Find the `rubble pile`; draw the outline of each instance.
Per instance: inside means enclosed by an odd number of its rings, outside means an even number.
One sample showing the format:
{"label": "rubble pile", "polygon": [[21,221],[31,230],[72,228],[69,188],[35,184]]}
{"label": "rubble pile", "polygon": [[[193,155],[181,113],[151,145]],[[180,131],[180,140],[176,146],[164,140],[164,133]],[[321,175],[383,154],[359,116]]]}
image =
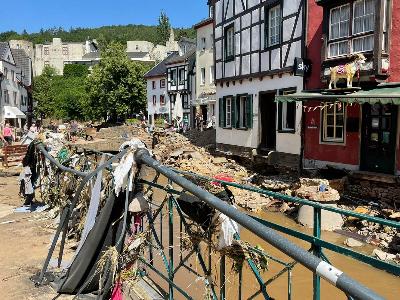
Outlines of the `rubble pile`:
{"label": "rubble pile", "polygon": [[334,202],[339,200],[340,198],[339,192],[335,189],[334,189],[329,186],[329,181],[325,179],[320,179],[300,178],[300,185],[295,191],[295,195],[298,197],[314,201],[321,202]]}
{"label": "rubble pile", "polygon": [[[382,252],[386,251],[388,255],[384,257],[392,257],[389,260],[400,262],[400,231],[391,227],[378,224],[365,220],[361,220],[355,217],[347,217],[345,220],[345,226],[346,230],[356,235],[358,239],[380,248],[374,251],[373,255],[381,259],[383,258]],[[391,220],[394,221],[400,221],[400,212],[396,212],[391,209],[376,209],[366,206],[358,206],[352,211],[359,213]],[[345,207],[343,208],[349,209],[349,207]]]}

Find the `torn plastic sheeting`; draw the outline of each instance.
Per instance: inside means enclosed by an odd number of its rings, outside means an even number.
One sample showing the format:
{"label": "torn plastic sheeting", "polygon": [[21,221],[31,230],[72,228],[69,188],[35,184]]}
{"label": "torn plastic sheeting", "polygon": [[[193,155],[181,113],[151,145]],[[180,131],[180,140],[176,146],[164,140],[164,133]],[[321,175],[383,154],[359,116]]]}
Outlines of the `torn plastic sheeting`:
{"label": "torn plastic sheeting", "polygon": [[218,250],[231,246],[234,240],[234,235],[236,234],[240,234],[240,228],[237,222],[233,221],[232,219],[221,213],[219,217],[219,221],[221,222],[220,229],[220,231],[218,243]]}

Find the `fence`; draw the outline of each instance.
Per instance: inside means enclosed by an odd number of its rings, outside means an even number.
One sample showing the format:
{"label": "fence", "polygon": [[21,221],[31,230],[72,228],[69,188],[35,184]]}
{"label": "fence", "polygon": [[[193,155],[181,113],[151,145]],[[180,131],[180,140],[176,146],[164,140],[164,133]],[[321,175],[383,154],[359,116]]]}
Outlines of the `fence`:
{"label": "fence", "polygon": [[[268,292],[268,286],[278,278],[286,274],[287,278],[287,298],[291,300],[292,290],[292,270],[298,263],[313,272],[313,291],[314,299],[320,299],[320,281],[321,277],[346,294],[349,299],[384,299],[330,264],[322,249],[328,249],[400,276],[400,267],[325,241],[321,239],[321,211],[326,210],[343,215],[355,217],[399,229],[399,223],[337,208],[324,206],[318,203],[281,194],[250,186],[246,186],[206,177],[196,174],[182,172],[164,166],[150,156],[147,150],[141,149],[135,152],[135,160],[157,172],[153,180],[141,179],[141,183],[149,189],[161,190],[166,193],[165,201],[160,203],[152,202],[151,207],[139,229],[149,228],[149,235],[146,235],[146,250],[137,257],[144,269],[139,272],[142,277],[147,274],[156,282],[164,282],[167,287],[164,297],[174,299],[178,296],[188,299],[199,299],[198,295],[191,294],[190,288],[179,286],[174,279],[177,273],[185,270],[204,283],[206,294],[209,299],[227,299],[226,256],[230,255],[220,251],[217,256],[211,254],[211,232],[203,229],[201,240],[189,243],[190,249],[184,249],[186,234],[193,234],[191,226],[193,220],[184,213],[177,198],[184,193],[190,193],[212,208],[230,218],[294,260],[287,263],[268,254],[263,250],[253,245],[238,243],[246,252],[243,263],[247,265],[260,287],[249,299],[262,295],[266,299],[272,299]],[[230,186],[270,196],[288,202],[293,202],[314,207],[314,230],[312,236],[268,221],[245,214],[188,180],[187,176],[201,179],[207,181],[218,182],[224,186]],[[109,167],[111,163],[119,161],[129,150],[124,150],[93,170],[84,172],[71,169],[62,165],[49,155],[42,144],[38,144],[37,148],[51,164],[57,167],[60,171],[72,173],[81,180],[74,197],[69,205],[65,207],[60,218],[60,224],[57,230],[51,247],[38,280],[38,284],[42,282],[60,235],[62,234],[58,263],[61,264],[68,222],[80,196],[80,193],[88,183],[99,171]],[[263,267],[260,261],[264,259],[281,266],[281,270],[265,281],[261,274]],[[312,253],[296,245],[280,235],[277,231],[287,234],[310,243]],[[238,299],[242,299],[243,287],[242,269],[240,265],[237,273],[239,285],[237,293]],[[159,253],[164,269],[160,269],[155,260],[155,253]],[[201,273],[192,267],[193,256],[199,264]],[[160,185],[159,179],[161,175],[169,182]],[[178,236],[179,256],[176,255],[176,240]],[[164,220],[162,210],[167,210],[167,220]],[[214,274],[219,274],[219,281],[213,278]],[[166,233],[168,238],[166,247],[164,237]],[[235,234],[235,240],[240,240],[239,234]],[[127,207],[125,207],[125,217],[127,213]],[[90,152],[98,155],[102,153]]]}

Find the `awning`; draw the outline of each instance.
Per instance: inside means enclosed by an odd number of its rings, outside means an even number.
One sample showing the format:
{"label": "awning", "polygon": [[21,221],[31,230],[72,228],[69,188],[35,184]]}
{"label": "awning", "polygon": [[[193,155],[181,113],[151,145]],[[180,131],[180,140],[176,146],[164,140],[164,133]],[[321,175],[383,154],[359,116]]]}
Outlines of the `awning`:
{"label": "awning", "polygon": [[376,87],[372,89],[366,90],[360,90],[352,93],[342,94],[338,94],[328,90],[321,91],[317,92],[309,91],[295,93],[293,94],[276,96],[275,99],[276,102],[282,102],[305,101],[311,100],[328,101],[340,101],[350,103],[359,103],[361,104],[366,103],[375,104],[375,103],[400,105],[400,83],[387,83],[385,84],[381,84]]}
{"label": "awning", "polygon": [[4,106],[4,118],[7,119],[15,119],[26,118],[26,116],[19,108],[11,106]]}

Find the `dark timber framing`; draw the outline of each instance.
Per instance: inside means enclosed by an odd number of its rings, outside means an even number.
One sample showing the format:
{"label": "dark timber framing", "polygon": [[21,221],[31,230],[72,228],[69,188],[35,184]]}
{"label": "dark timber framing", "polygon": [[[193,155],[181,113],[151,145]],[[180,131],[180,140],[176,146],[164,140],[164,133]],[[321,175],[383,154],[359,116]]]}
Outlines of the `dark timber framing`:
{"label": "dark timber framing", "polygon": [[[305,24],[306,4],[306,0],[295,1],[289,0],[279,0],[261,1],[249,7],[249,0],[215,0],[213,4],[214,6],[214,24],[215,74],[216,82],[231,80],[238,80],[253,77],[259,77],[279,75],[285,73],[291,73],[293,69],[293,60],[291,56],[291,51],[293,47],[293,43],[299,43],[300,50],[296,56],[303,56],[305,53],[304,49],[305,45],[305,32],[304,28]],[[268,46],[268,10],[280,4],[281,13],[280,42],[272,46]],[[226,31],[234,25],[234,57],[226,57]],[[288,7],[288,3],[293,3],[291,11],[285,14],[284,8]],[[284,36],[283,27],[290,25],[289,33]],[[278,60],[273,59],[273,55],[278,55]],[[245,37],[246,43],[243,42],[243,37]],[[302,29],[297,27],[302,25]]]}

